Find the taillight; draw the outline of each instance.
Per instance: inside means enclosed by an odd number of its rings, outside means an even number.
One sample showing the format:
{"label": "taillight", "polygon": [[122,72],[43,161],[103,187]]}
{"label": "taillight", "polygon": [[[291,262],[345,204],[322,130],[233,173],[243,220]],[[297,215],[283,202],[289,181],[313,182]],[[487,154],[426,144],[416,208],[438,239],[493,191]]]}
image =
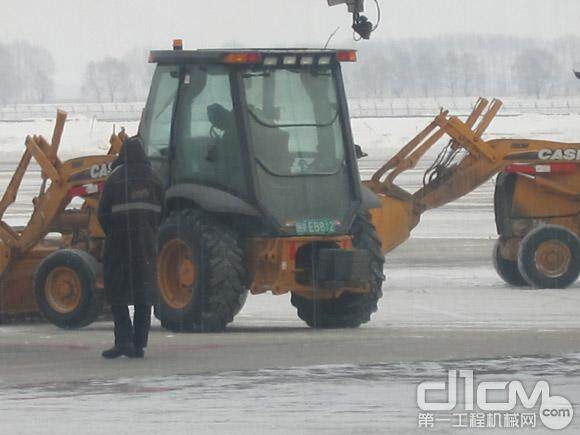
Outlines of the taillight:
{"label": "taillight", "polygon": [[356,62],[357,60],[357,55],[355,50],[342,50],[337,52],[337,60],[340,62]]}
{"label": "taillight", "polygon": [[291,261],[295,261],[296,260],[297,248],[296,242],[290,242],[288,250],[289,257]]}
{"label": "taillight", "polygon": [[573,163],[554,163],[549,165],[547,165],[551,167],[551,171],[549,172],[556,173],[565,173],[563,174],[571,173],[575,172],[577,169],[577,164]]}
{"label": "taillight", "polygon": [[80,197],[84,197],[93,194],[97,193],[102,192],[104,187],[104,183],[98,183],[96,184],[88,184],[75,187],[68,190],[68,194],[69,198]]}
{"label": "taillight", "polygon": [[225,55],[222,62],[229,64],[256,64],[261,62],[261,54],[258,52],[233,52]]}
{"label": "taillight", "polygon": [[540,174],[544,173],[565,174],[574,173],[577,169],[577,164],[573,163],[552,163],[550,164],[535,165],[519,164],[514,164],[510,165],[505,168],[505,172],[532,175]]}
{"label": "taillight", "polygon": [[534,175],[536,172],[535,167],[530,165],[514,164],[510,165],[505,168],[505,172],[510,173],[516,173]]}

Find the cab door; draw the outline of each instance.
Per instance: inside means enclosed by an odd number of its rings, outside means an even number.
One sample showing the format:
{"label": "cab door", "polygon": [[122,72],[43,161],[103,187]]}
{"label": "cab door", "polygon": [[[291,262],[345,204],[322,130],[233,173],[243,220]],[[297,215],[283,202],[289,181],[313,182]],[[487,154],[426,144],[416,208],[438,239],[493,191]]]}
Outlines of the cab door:
{"label": "cab door", "polygon": [[142,117],[139,129],[139,133],[154,170],[158,174],[166,187],[171,183],[169,166],[171,137],[173,117],[178,94],[180,73],[178,65],[159,65],[156,69],[152,82],[150,93]]}

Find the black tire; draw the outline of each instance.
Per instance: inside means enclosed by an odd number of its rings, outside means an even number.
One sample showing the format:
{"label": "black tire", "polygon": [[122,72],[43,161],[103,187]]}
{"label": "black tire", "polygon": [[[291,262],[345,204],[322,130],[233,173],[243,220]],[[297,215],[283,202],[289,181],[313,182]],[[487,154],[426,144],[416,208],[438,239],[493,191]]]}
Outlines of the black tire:
{"label": "black tire", "polygon": [[517,260],[512,261],[503,257],[501,254],[502,239],[498,239],[495,244],[493,252],[493,264],[498,275],[508,284],[512,286],[519,287],[529,286],[528,282],[524,278],[519,271]]}
{"label": "black tire", "polygon": [[[566,288],[572,284],[577,280],[580,273],[580,240],[577,235],[563,227],[555,225],[544,225],[533,230],[525,236],[520,245],[518,256],[518,267],[520,272],[529,284],[537,288]],[[557,265],[548,269],[542,267],[536,258],[540,255],[538,249],[546,242],[558,243],[561,247],[563,245],[567,250],[565,257],[567,260],[561,264],[559,271]]]}
{"label": "black tire", "polygon": [[[216,332],[223,331],[227,324],[231,322],[244,305],[248,292],[244,285],[245,271],[243,265],[243,257],[236,235],[233,231],[201,212],[190,209],[172,213],[161,226],[159,233],[160,256],[158,269],[160,289],[159,302],[155,312],[163,327],[174,332]],[[189,290],[192,294],[186,305],[179,307],[173,306],[164,295],[161,272],[163,247],[173,240],[180,240],[191,250],[193,263],[196,269],[197,277]]]}
{"label": "black tire", "polygon": [[[97,289],[96,284],[100,271],[100,264],[95,258],[86,252],[74,249],[62,249],[51,254],[42,260],[35,271],[33,284],[36,301],[40,312],[46,320],[63,329],[75,329],[87,326],[97,319],[102,310],[104,297],[102,289]],[[80,285],[78,289],[80,296],[72,300],[70,308],[61,298],[60,302],[53,297],[54,293],[50,291],[48,286],[54,286],[55,275],[60,271],[67,270],[67,274],[74,273]]]}
{"label": "black tire", "polygon": [[384,257],[381,251],[381,242],[368,216],[358,216],[353,225],[353,244],[356,248],[369,250],[371,257],[371,270],[372,276],[370,293],[344,293],[338,298],[334,300],[311,300],[293,293],[291,297],[291,302],[297,309],[298,316],[311,327],[321,329],[348,328],[355,328],[370,321],[371,315],[377,311],[379,301],[382,296],[382,285],[385,278],[383,273]]}

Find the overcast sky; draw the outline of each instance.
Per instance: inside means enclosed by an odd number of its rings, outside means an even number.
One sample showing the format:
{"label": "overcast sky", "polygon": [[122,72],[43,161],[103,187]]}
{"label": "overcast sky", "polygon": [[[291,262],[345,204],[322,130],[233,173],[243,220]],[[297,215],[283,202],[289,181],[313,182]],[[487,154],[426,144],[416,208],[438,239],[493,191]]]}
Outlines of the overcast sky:
{"label": "overcast sky", "polygon": [[[345,6],[328,7],[325,0],[40,0],[0,0],[0,42],[9,42],[18,39],[27,40],[46,47],[53,53],[57,66],[57,81],[59,86],[68,81],[79,81],[81,72],[88,61],[110,54],[117,56],[136,46],[159,48],[169,47],[172,37],[183,37],[186,48],[207,47],[221,47],[233,41],[256,46],[307,44],[319,47],[337,26],[342,27],[334,40],[341,42],[350,39],[349,20]],[[433,36],[438,34],[491,33],[538,37],[556,37],[567,34],[580,34],[580,0],[379,0],[383,10],[383,24],[374,37],[378,39]],[[366,0],[369,18],[374,21],[375,13],[373,1]]]}

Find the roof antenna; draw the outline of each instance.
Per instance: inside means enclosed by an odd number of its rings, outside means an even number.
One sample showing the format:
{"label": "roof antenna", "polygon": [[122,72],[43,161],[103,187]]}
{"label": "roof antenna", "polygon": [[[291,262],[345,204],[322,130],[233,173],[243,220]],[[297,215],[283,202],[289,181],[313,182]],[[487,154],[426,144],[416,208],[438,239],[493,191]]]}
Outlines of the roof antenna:
{"label": "roof antenna", "polygon": [[339,31],[340,27],[337,27],[330,35],[327,40],[325,46],[324,44],[324,49],[326,49],[334,36],[335,36],[338,31]]}

